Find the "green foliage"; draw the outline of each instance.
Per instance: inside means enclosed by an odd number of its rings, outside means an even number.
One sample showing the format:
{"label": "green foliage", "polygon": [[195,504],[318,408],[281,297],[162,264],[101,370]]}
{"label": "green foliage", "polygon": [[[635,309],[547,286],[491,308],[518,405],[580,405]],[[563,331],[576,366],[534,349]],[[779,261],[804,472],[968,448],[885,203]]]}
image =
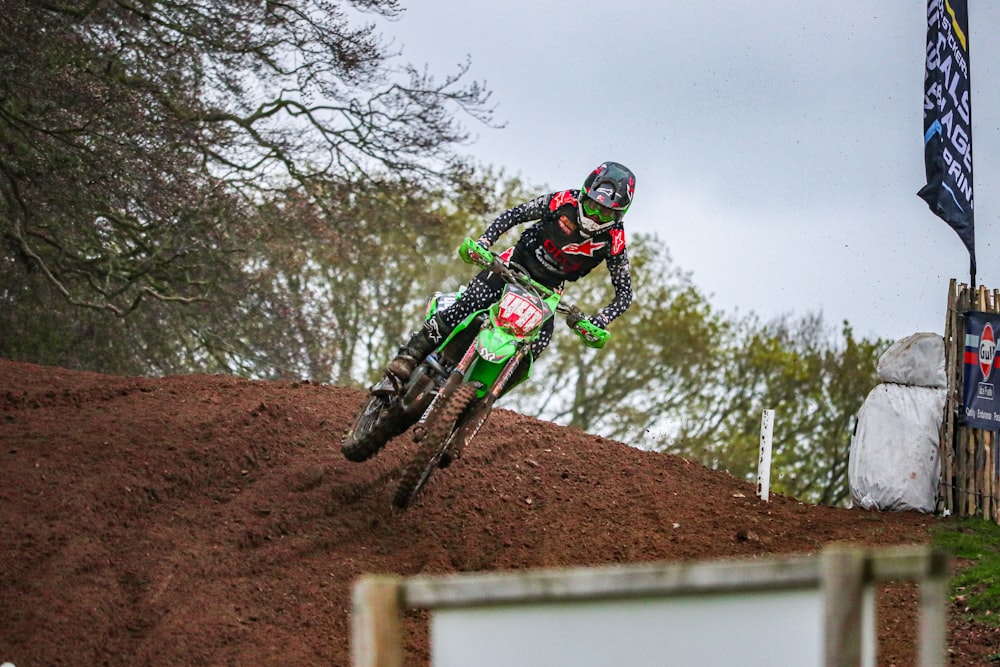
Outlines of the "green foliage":
{"label": "green foliage", "polygon": [[974,518],[964,518],[938,522],[931,529],[934,545],[947,551],[964,563],[951,580],[952,598],[974,619],[995,628],[1000,628],[1000,530],[1000,526],[993,522]]}
{"label": "green foliage", "polygon": [[[612,339],[602,351],[589,350],[558,323],[552,344],[537,364],[538,380],[528,385],[515,405],[545,418],[642,446],[646,432],[683,413],[705,377],[712,377],[717,371],[713,348],[719,336],[719,322],[704,296],[691,284],[689,276],[673,265],[665,246],[654,237],[639,236],[629,243],[634,293],[634,305],[611,325]],[[591,314],[611,302],[614,290],[601,268],[579,282],[567,285],[566,298]]]}
{"label": "green foliage", "polygon": [[698,396],[698,407],[681,426],[675,440],[664,450],[692,455],[709,465],[752,481],[756,477],[761,416],[763,409],[775,409],[771,486],[772,491],[823,504],[842,504],[848,500],[847,466],[855,416],[869,391],[878,383],[876,364],[888,341],[857,340],[846,322],[838,339],[816,314],[796,320],[785,317],[762,325],[753,315],[729,326],[727,341],[717,351],[723,357],[721,382]]}

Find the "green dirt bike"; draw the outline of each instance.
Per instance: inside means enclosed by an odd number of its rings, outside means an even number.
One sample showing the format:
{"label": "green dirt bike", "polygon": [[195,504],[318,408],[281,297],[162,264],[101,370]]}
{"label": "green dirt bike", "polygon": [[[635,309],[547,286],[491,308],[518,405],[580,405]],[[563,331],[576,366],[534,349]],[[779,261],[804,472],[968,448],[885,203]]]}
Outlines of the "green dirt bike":
{"label": "green dirt bike", "polygon": [[[562,294],[533,280],[524,268],[512,263],[508,266],[491,252],[467,237],[458,251],[462,260],[498,274],[507,282],[498,301],[463,320],[432,353],[416,366],[408,381],[402,385],[390,373],[370,389],[368,399],[341,441],[341,451],[349,461],[360,462],[371,458],[389,441],[412,427],[412,438],[420,446],[404,468],[392,503],[401,510],[410,506],[436,468],[445,468],[453,462],[482,427],[498,398],[529,377],[533,359],[529,346],[540,336],[543,324],[557,312],[565,315],[568,324],[590,348],[603,348],[611,334],[589,322],[577,307],[562,302]],[[429,301],[426,320],[461,297],[460,293],[434,295]]]}

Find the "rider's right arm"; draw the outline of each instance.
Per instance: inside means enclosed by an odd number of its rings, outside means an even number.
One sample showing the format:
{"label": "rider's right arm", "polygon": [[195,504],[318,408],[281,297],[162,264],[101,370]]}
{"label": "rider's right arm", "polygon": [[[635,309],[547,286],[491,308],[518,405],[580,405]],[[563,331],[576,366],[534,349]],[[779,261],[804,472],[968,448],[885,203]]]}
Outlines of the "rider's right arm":
{"label": "rider's right arm", "polygon": [[549,203],[555,194],[548,194],[540,196],[509,209],[498,216],[486,229],[480,237],[480,241],[485,242],[489,246],[496,242],[504,233],[519,224],[540,219],[549,209]]}

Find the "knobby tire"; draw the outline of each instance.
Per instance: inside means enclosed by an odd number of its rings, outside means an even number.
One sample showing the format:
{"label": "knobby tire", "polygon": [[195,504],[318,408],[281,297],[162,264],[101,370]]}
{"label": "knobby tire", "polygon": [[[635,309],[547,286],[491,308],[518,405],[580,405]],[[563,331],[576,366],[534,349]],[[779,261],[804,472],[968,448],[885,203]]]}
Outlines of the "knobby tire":
{"label": "knobby tire", "polygon": [[430,417],[425,425],[426,433],[413,457],[404,469],[392,503],[401,510],[410,506],[435,469],[459,418],[477,395],[476,386],[463,382]]}
{"label": "knobby tire", "polygon": [[485,399],[477,401],[475,399],[462,417],[462,423],[458,425],[449,438],[438,463],[439,468],[445,468],[460,457],[468,443],[472,440],[482,427],[492,410],[492,401]]}
{"label": "knobby tire", "polygon": [[346,459],[353,462],[363,462],[377,454],[387,442],[404,431],[408,425],[402,415],[398,402],[393,402],[389,397],[378,395],[370,395],[364,406],[358,414],[352,426],[344,434],[341,445],[341,452]]}

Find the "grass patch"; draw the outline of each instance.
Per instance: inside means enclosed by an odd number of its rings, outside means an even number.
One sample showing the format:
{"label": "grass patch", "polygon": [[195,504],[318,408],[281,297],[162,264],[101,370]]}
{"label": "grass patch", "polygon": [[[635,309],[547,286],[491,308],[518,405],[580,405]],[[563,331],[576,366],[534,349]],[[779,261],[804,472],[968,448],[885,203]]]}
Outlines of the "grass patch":
{"label": "grass patch", "polygon": [[961,604],[974,619],[995,628],[1000,626],[1000,616],[997,612],[1000,607],[1000,526],[990,521],[972,518],[962,518],[938,522],[931,529],[934,545],[947,551],[954,557],[965,561],[969,564],[961,568],[953,577],[951,583],[952,600]]}

